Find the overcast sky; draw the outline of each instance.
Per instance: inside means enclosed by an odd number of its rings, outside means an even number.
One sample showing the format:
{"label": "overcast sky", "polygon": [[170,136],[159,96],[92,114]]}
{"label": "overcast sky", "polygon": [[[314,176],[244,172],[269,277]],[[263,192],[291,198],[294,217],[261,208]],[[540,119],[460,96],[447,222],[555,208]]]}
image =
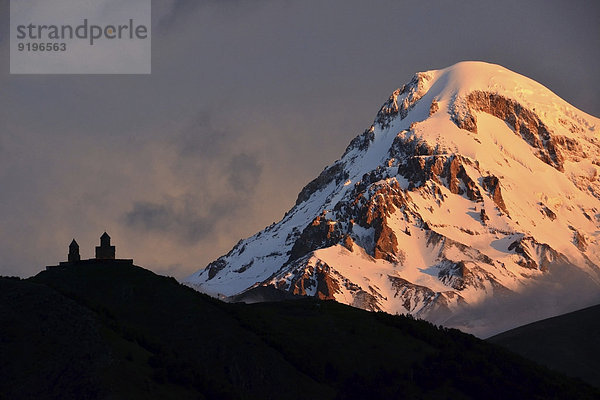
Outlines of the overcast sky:
{"label": "overcast sky", "polygon": [[112,236],[119,257],[135,259],[136,264],[181,279],[229,250],[239,240],[280,219],[293,204],[301,187],[342,154],[350,140],[369,126],[383,101],[417,71],[443,68],[463,60],[481,60],[500,64],[542,83],[570,103],[594,116],[600,116],[600,6],[595,1],[408,1],[374,0],[296,1],[274,0],[238,1],[164,0],[153,2],[152,74],[148,76],[104,75],[55,75],[9,76],[8,0],[0,0],[0,57],[0,275],[31,276],[45,266],[65,260],[70,239],[77,238],[83,258],[90,258],[104,229]]}

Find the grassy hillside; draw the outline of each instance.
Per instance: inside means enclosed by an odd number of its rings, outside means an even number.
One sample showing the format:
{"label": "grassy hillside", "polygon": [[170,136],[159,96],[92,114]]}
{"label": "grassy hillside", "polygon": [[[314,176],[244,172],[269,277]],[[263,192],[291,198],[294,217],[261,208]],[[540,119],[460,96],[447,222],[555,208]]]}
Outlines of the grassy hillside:
{"label": "grassy hillside", "polygon": [[270,399],[459,398],[592,399],[600,395],[597,390],[581,382],[547,370],[501,348],[455,330],[440,329],[426,322],[400,316],[366,312],[336,303],[307,299],[249,305],[222,303],[182,286],[173,279],[156,275],[142,268],[105,263],[45,271],[27,280],[0,278],[0,398],[44,399],[159,398]]}
{"label": "grassy hillside", "polygon": [[489,342],[498,344],[541,364],[571,376],[577,376],[600,388],[600,304],[578,311],[540,321],[517,328],[489,338]]}

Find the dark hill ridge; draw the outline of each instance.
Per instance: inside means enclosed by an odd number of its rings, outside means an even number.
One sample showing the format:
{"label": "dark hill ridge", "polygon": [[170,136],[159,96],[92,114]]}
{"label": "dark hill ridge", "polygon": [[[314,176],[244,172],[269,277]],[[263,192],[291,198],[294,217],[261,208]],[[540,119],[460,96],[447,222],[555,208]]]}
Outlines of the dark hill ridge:
{"label": "dark hill ridge", "polygon": [[[303,397],[296,394],[301,390],[309,397],[318,398],[328,390],[299,372],[282,358],[281,354],[263,343],[257,336],[243,328],[235,316],[222,309],[221,303],[206,296],[197,296],[196,292],[181,285],[175,279],[160,276],[137,266],[128,267],[110,260],[79,267],[75,266],[43,272],[31,279],[50,286],[103,315],[105,323],[119,335],[133,341],[151,353],[147,363],[154,369],[149,376],[159,383],[165,382],[191,390],[190,398],[197,398],[197,391],[209,398],[230,398],[241,397],[242,390],[251,398],[264,398],[264,382],[273,382],[272,388],[280,390],[290,389],[290,399]],[[276,393],[267,391],[267,398],[277,398]]]}
{"label": "dark hill ridge", "polygon": [[123,265],[109,261],[51,269],[26,280],[0,278],[0,399],[91,399],[170,398],[261,399],[468,398],[593,399],[600,395],[598,391],[582,382],[550,371],[498,347],[458,331],[438,328],[427,322],[401,316],[367,312],[330,301],[306,299],[249,305],[223,303],[140,267]]}
{"label": "dark hill ridge", "polygon": [[600,304],[570,313],[536,322],[500,334],[487,339],[492,343],[501,345],[523,356],[533,360],[541,364],[571,376],[577,376],[600,388]]}

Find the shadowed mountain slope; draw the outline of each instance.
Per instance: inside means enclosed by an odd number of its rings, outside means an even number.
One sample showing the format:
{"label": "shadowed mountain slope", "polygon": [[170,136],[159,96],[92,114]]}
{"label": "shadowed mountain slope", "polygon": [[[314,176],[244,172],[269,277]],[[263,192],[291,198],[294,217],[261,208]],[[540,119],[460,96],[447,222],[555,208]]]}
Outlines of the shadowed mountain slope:
{"label": "shadowed mountain slope", "polygon": [[584,383],[547,370],[501,348],[455,330],[438,328],[427,322],[401,316],[367,312],[334,302],[308,298],[252,305],[223,303],[142,268],[104,261],[93,264],[55,268],[26,280],[0,278],[0,398],[44,399],[173,398],[256,399],[449,398],[490,398],[589,399],[597,397],[600,393]]}
{"label": "shadowed mountain slope", "polygon": [[600,304],[585,309],[522,326],[489,338],[488,341],[505,347],[512,351],[546,366],[571,376],[577,376],[600,388]]}

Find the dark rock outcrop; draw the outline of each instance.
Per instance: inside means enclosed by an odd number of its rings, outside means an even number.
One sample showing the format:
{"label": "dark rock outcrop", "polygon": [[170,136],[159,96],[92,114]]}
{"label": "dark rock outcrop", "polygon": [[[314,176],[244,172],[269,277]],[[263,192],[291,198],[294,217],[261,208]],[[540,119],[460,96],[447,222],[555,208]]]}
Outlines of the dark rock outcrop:
{"label": "dark rock outcrop", "polygon": [[225,257],[222,257],[210,263],[206,268],[207,271],[208,269],[208,280],[210,280],[214,278],[217,274],[227,266],[227,262],[225,261]]}
{"label": "dark rock outcrop", "polygon": [[574,234],[574,239],[573,241],[574,243],[580,251],[584,252],[587,250],[587,246],[588,246],[584,236],[578,231],[576,230]]}
{"label": "dark rock outcrop", "polygon": [[340,291],[340,287],[337,280],[334,278],[331,267],[327,264],[319,260],[315,265],[310,265],[308,256],[295,263],[292,277],[287,280],[283,279],[276,280],[275,285],[276,288],[296,295],[306,296],[307,292],[314,291],[314,297],[324,300],[333,300],[336,293]]}
{"label": "dark rock outcrop", "polygon": [[424,286],[416,285],[402,278],[395,276],[387,276],[392,285],[392,288],[395,290],[394,297],[400,297],[403,301],[403,307],[410,313],[417,312],[421,309],[416,307],[420,306],[424,307],[436,299],[436,292]]}
{"label": "dark rock outcrop", "polygon": [[291,262],[300,258],[312,251],[334,245],[340,242],[344,236],[339,224],[335,221],[329,220],[323,215],[319,215],[303,231],[292,247],[289,260],[287,261]]}
{"label": "dark rock outcrop", "polygon": [[360,151],[363,151],[367,149],[369,145],[374,139],[374,126],[372,126],[361,134],[357,136],[353,139],[347,147],[342,157],[342,158],[351,151],[357,149]]}
{"label": "dark rock outcrop", "polygon": [[375,122],[382,127],[388,127],[390,122],[396,118],[399,114],[401,120],[407,116],[409,111],[422,97],[426,93],[425,84],[432,77],[425,73],[417,73],[408,84],[404,85],[402,88],[395,90],[387,101],[383,104],[376,117]]}
{"label": "dark rock outcrop", "polygon": [[[553,263],[561,262],[567,264],[568,260],[564,255],[560,254],[545,243],[538,243],[531,237],[524,237],[515,241],[509,245],[508,250],[513,251],[521,256],[521,260],[517,262],[520,266],[530,269],[538,269],[541,271],[546,272]],[[539,265],[536,260],[539,260]]]}
{"label": "dark rock outcrop", "polygon": [[546,215],[549,219],[554,220],[556,219],[556,214],[550,209],[546,206],[543,206],[541,210],[542,214]]}
{"label": "dark rock outcrop", "polygon": [[489,193],[492,199],[498,208],[506,214],[509,215],[508,211],[504,202],[501,191],[500,182],[498,178],[494,176],[485,176],[482,181],[484,189]]}
{"label": "dark rock outcrop", "polygon": [[560,146],[575,147],[576,143],[563,137],[559,138],[551,133],[549,129],[539,118],[536,114],[516,101],[495,93],[480,91],[472,91],[466,98],[467,110],[461,118],[453,119],[459,127],[474,132],[471,127],[477,123],[473,112],[479,111],[488,113],[504,121],[513,129],[515,133],[523,138],[526,142],[537,150],[536,157],[560,171],[564,170],[564,158],[560,150]]}
{"label": "dark rock outcrop", "polygon": [[297,198],[296,205],[297,205],[309,199],[312,194],[325,188],[329,184],[335,180],[337,184],[347,178],[344,174],[344,164],[339,162],[329,167],[324,169],[318,177],[310,182],[302,189]]}

